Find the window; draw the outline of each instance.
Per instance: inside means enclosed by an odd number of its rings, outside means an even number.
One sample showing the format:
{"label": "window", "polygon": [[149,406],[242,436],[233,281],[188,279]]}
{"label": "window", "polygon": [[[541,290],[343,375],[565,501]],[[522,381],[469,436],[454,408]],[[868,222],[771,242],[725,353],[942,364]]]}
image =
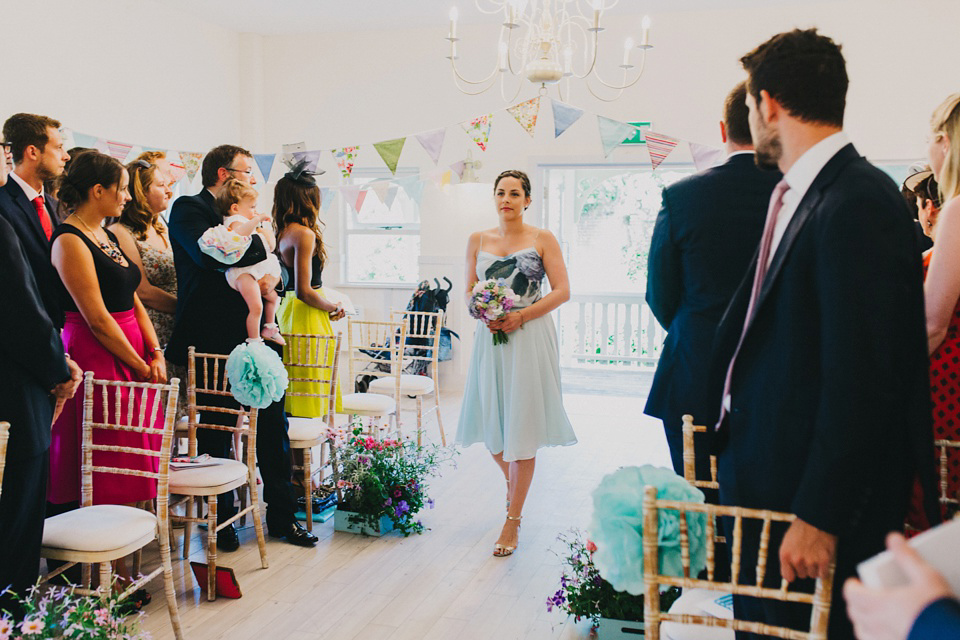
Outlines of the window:
{"label": "window", "polygon": [[[369,189],[359,212],[341,197],[341,202],[344,256],[344,281],[353,284],[415,284],[419,281],[420,229],[420,216],[419,203],[412,199],[403,188],[392,183],[389,189],[397,191],[389,208],[383,203],[373,189]],[[387,171],[354,169],[351,180],[352,185],[369,185],[373,183],[389,181],[393,176]],[[418,171],[413,169],[398,169],[396,178],[418,176]]]}

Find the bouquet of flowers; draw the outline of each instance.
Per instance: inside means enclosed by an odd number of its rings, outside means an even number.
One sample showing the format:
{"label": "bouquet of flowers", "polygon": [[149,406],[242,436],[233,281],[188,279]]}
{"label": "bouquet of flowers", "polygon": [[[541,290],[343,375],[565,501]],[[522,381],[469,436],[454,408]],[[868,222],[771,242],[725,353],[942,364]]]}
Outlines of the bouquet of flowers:
{"label": "bouquet of flowers", "polygon": [[41,591],[40,586],[34,585],[20,601],[23,615],[22,621],[15,623],[8,611],[0,612],[0,640],[59,638],[82,640],[142,639],[150,636],[138,628],[144,613],[140,611],[136,617],[128,618],[125,603],[118,598],[118,594],[111,593],[105,602],[95,597],[75,595],[69,587],[54,587]]}
{"label": "bouquet of flowers", "polygon": [[[516,305],[520,298],[506,283],[503,278],[478,281],[472,290],[472,295],[468,308],[470,315],[475,318],[488,322],[500,319],[508,313]],[[508,336],[501,330],[497,330],[493,335],[493,344],[498,345],[508,343]]]}
{"label": "bouquet of flowers", "polygon": [[348,436],[341,433],[328,433],[337,451],[338,461],[343,466],[337,486],[343,490],[343,499],[338,509],[357,513],[350,522],[375,528],[383,515],[389,517],[395,528],[406,536],[425,531],[422,522],[413,518],[424,507],[433,508],[434,503],[427,493],[427,480],[438,473],[439,465],[447,459],[444,450],[434,445],[420,446],[413,441],[377,440],[370,436],[363,436],[360,426],[355,426]]}
{"label": "bouquet of flowers", "polygon": [[[562,557],[563,571],[559,588],[554,595],[548,598],[546,603],[548,612],[557,608],[575,617],[578,622],[581,618],[590,618],[595,626],[601,617],[611,619],[640,622],[644,619],[643,596],[616,590],[600,573],[592,559],[597,547],[590,539],[585,540],[579,530],[574,529],[559,536],[558,540],[566,547],[566,554]],[[672,587],[660,595],[662,609],[667,610],[680,595],[680,589]]]}

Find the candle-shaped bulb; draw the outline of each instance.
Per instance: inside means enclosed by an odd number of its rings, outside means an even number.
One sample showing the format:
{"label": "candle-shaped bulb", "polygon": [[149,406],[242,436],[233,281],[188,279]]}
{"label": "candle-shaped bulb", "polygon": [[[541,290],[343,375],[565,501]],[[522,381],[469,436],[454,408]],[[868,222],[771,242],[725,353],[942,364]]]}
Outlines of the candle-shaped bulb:
{"label": "candle-shaped bulb", "polygon": [[634,46],[634,41],[630,36],[625,41],[624,48],[623,66],[629,65],[629,60],[630,54],[635,45]]}
{"label": "candle-shaped bulb", "polygon": [[649,15],[645,15],[642,20],[641,27],[642,25],[642,31],[641,42],[640,46],[645,49],[649,48],[649,34],[650,30],[651,22]]}
{"label": "candle-shaped bulb", "polygon": [[456,6],[452,6],[449,12],[449,17],[451,22],[457,22],[458,18],[458,9]]}
{"label": "candle-shaped bulb", "polygon": [[449,33],[448,38],[452,40],[456,38],[456,25],[458,18],[458,9],[456,6],[452,6],[449,13],[450,20]]}
{"label": "candle-shaped bulb", "polygon": [[651,25],[651,19],[649,15],[645,15],[642,20],[642,21],[641,25],[643,30],[649,30]]}

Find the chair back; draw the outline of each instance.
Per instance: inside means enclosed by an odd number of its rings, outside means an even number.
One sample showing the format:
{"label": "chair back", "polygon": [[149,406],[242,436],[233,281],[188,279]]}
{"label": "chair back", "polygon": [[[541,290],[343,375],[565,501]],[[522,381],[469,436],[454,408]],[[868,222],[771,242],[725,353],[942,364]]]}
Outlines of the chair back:
{"label": "chair back", "polygon": [[694,420],[691,415],[687,414],[682,417],[683,466],[685,480],[697,488],[719,490],[717,475],[717,460],[715,455],[710,455],[709,459],[710,465],[710,480],[696,478],[695,433],[707,433],[707,427],[702,425],[694,425]]}
{"label": "chair back", "polygon": [[[94,379],[93,371],[84,373],[84,390],[81,453],[81,500],[84,507],[92,506],[94,473],[150,478],[157,481],[158,517],[167,513],[169,465],[179,385],[179,380],[174,378],[167,384],[105,380]],[[159,449],[109,444],[97,444],[94,436],[98,433],[114,432],[135,433],[161,437]],[[158,459],[157,472],[135,467],[131,455]],[[107,452],[128,454],[123,456],[98,457],[96,465],[94,461],[94,452]],[[154,426],[159,421],[163,429]]]}
{"label": "chair back", "polygon": [[938,439],[934,443],[939,452],[939,484],[940,490],[939,501],[946,509],[948,517],[955,517],[960,507],[960,497],[955,493],[951,496],[948,487],[949,468],[960,469],[960,441],[944,439]]}
{"label": "chair back", "polygon": [[405,347],[403,357],[404,362],[410,361],[415,362],[417,371],[428,370],[430,377],[436,380],[437,374],[440,338],[443,325],[443,311],[432,312],[412,311],[391,311],[391,322],[402,323],[406,331],[404,343]]}
{"label": "chair back", "polygon": [[[797,517],[793,514],[738,507],[657,499],[657,488],[647,485],[644,489],[643,537],[645,637],[649,640],[660,640],[660,622],[665,621],[711,627],[723,627],[762,635],[800,640],[825,640],[833,586],[834,565],[829,566],[827,579],[816,579],[814,594],[790,590],[787,582],[781,579],[779,588],[765,587],[768,555],[772,525],[786,526]],[[809,631],[802,631],[755,622],[688,614],[673,614],[660,611],[660,586],[677,586],[685,589],[702,588],[739,595],[812,605]],[[679,531],[683,576],[678,577],[661,574],[658,555],[659,510],[679,511]],[[690,541],[687,517],[689,513],[706,513],[706,530],[704,542],[706,546],[707,580],[690,576]],[[730,581],[714,580],[715,560],[714,535],[718,517],[730,518],[732,522],[732,536],[727,534],[732,560]],[[748,583],[741,582],[741,552],[743,544],[745,522],[751,529],[761,526],[754,580]]]}
{"label": "chair back", "polygon": [[397,322],[365,321],[348,318],[348,352],[349,392],[353,392],[358,375],[395,378],[395,396],[399,404],[400,392],[400,376],[402,369],[400,354],[401,350],[400,345],[404,344],[406,336],[406,324]]}
{"label": "chair back", "polygon": [[[233,398],[225,368],[228,355],[197,352],[191,345],[188,349],[188,386],[187,390],[188,450],[190,456],[197,456],[197,430],[201,428],[239,433],[247,437],[251,445],[256,442],[256,436],[258,409],[242,407]],[[221,425],[210,422],[209,417],[214,414],[220,414],[234,417],[234,425]],[[204,405],[198,404],[198,393],[213,398],[225,398],[225,404],[219,406],[210,404],[208,399]],[[255,468],[255,446],[247,446],[245,462],[250,470]]]}
{"label": "chair back", "polygon": [[10,424],[7,422],[0,422],[0,496],[2,496],[2,489],[3,479],[6,457],[7,447],[9,435],[9,430]]}
{"label": "chair back", "polygon": [[289,386],[286,392],[286,397],[311,397],[327,400],[327,424],[333,426],[336,407],[336,391],[338,383],[340,349],[343,335],[339,331],[335,336],[310,334],[282,334],[287,344],[283,351],[283,361],[288,373]]}

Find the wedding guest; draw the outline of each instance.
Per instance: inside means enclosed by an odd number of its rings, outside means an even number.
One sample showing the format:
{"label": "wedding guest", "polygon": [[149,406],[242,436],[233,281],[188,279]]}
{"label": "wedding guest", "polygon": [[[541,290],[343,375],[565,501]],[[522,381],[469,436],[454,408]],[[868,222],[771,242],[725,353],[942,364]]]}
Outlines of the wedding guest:
{"label": "wedding guest", "polygon": [[[331,321],[340,320],[344,315],[342,307],[326,299],[322,287],[322,271],[327,258],[319,216],[321,204],[321,193],[313,175],[306,170],[306,160],[296,165],[279,180],[274,190],[273,217],[276,227],[281,263],[294,275],[288,280],[278,319],[282,333],[334,335]],[[327,399],[287,395],[285,408],[288,414],[301,417],[319,417],[328,415]],[[313,393],[319,393],[321,380],[315,383],[291,381],[290,391]],[[292,368],[290,376],[301,378],[312,377],[309,369]],[[340,390],[338,385],[335,395],[339,401]],[[334,355],[331,351],[328,355],[331,361]],[[340,411],[339,402],[335,410]]]}
{"label": "wedding guest", "polygon": [[901,192],[915,216],[915,230],[920,251],[924,253],[934,245],[931,238],[932,222],[930,215],[938,213],[940,205],[939,188],[932,176],[932,173],[927,165],[922,165],[907,177],[901,187]]}
{"label": "wedding guest", "polygon": [[168,208],[172,195],[167,174],[156,162],[166,159],[164,152],[145,152],[127,167],[130,184],[130,201],[124,206],[117,223],[107,228],[117,236],[120,247],[144,275],[136,292],[145,308],[156,331],[160,346],[164,347],[169,340],[173,327],[177,288],[176,275],[167,226],[161,214]]}
{"label": "wedding guest", "polygon": [[[718,410],[707,401],[707,371],[702,362],[710,356],[717,327],[758,246],[770,197],[780,176],[777,172],[760,170],[755,163],[749,126],[745,83],[740,83],[727,95],[720,131],[729,158],[724,163],[664,188],[662,206],[655,225],[649,254],[646,301],[667,334],[644,412],[662,420],[674,469],[678,475],[683,475],[682,415],[691,413],[697,424],[715,424]],[[695,451],[698,478],[710,478],[708,434],[697,434]]]}
{"label": "wedding guest", "polygon": [[[0,215],[0,269],[6,284],[5,301],[18,312],[1,314],[0,325],[5,335],[16,336],[15,340],[0,340],[0,418],[11,423],[0,506],[0,611],[10,610],[17,619],[22,614],[12,593],[3,591],[7,588],[22,597],[38,578],[45,509],[51,423],[54,416],[54,401],[72,398],[83,375],[78,366],[65,355],[58,331],[43,306],[37,284],[16,233],[5,217]],[[7,144],[0,159],[0,188],[7,182]],[[0,189],[0,207],[12,206],[5,190]]]}
{"label": "wedding guest", "polygon": [[[801,588],[813,588],[810,579],[824,576],[835,561],[837,584],[854,575],[857,563],[883,550],[886,532],[902,528],[914,475],[924,473],[924,487],[931,487],[934,479],[926,464],[932,444],[927,360],[924,345],[920,256],[915,252],[911,215],[891,179],[860,156],[842,130],[848,77],[839,44],[811,29],[780,33],[741,58],[748,75],[747,94],[750,127],[759,166],[779,169],[785,176],[773,192],[759,251],[718,329],[713,393],[719,410],[719,481],[722,504],[795,513],[790,526],[773,528],[766,574],[769,585],[802,580]],[[803,629],[810,624],[809,607],[735,595],[736,618]],[[854,637],[839,589],[834,589],[828,635],[833,640]],[[740,582],[750,584],[759,549],[759,529],[744,530]]]}
{"label": "wedding guest", "polygon": [[[165,360],[150,319],[136,293],[141,277],[140,270],[119,247],[115,235],[101,226],[105,218],[118,215],[129,199],[127,173],[118,161],[97,151],[86,151],[75,158],[60,184],[60,199],[74,211],[54,232],[52,238],[52,261],[61,279],[61,305],[67,315],[62,336],[64,347],[84,371],[92,371],[98,380],[166,382]],[[56,504],[74,503],[80,499],[80,447],[83,413],[83,398],[66,403],[52,430],[49,501]],[[155,498],[158,484],[153,479],[130,476],[120,480],[111,475],[100,477],[94,473],[93,500],[95,504],[130,504]],[[161,437],[139,433],[95,434],[95,443],[159,450]],[[146,415],[146,426],[163,429],[162,407],[158,406],[154,415]],[[145,470],[157,471],[158,461],[139,457],[134,463]],[[126,454],[98,452],[93,459],[123,458]],[[148,601],[146,591],[133,595],[140,606]],[[122,562],[116,569],[121,576],[129,577]],[[119,404],[126,407],[127,391],[122,390]],[[98,418],[103,409],[95,402],[94,419]]]}
{"label": "wedding guest", "polygon": [[901,535],[892,532],[885,543],[909,582],[904,586],[889,588],[872,588],[864,586],[857,578],[850,577],[843,586],[843,593],[858,640],[941,640],[960,637],[960,603],[943,576],[908,545]]}
{"label": "wedding guest", "polygon": [[48,314],[58,328],[63,328],[64,316],[58,302],[59,279],[50,261],[50,240],[56,221],[55,211],[44,196],[43,182],[62,175],[64,164],[69,158],[64,149],[58,121],[43,115],[20,113],[7,119],[3,126],[4,141],[9,144],[15,169],[4,187],[12,205],[0,210],[17,233],[40,290],[43,303]]}
{"label": "wedding guest", "polygon": [[[517,305],[502,318],[485,322],[487,331],[478,323],[458,424],[456,442],[464,446],[484,442],[507,482],[507,516],[493,552],[494,557],[508,557],[518,548],[522,511],[534,473],[537,450],[547,446],[565,446],[575,444],[577,440],[562,403],[556,330],[549,314],[570,298],[568,277],[558,242],[551,232],[524,223],[522,215],[531,202],[531,184],[526,174],[515,169],[500,173],[494,184],[494,199],[499,219],[497,227],[472,233],[467,245],[466,293],[469,306],[474,284],[493,278],[503,278],[519,298]],[[492,338],[498,330],[508,335],[508,342],[494,345]],[[551,292],[542,297],[541,286],[544,275],[549,279]]]}
{"label": "wedding guest", "polygon": [[[228,179],[233,178],[254,185],[253,158],[249,151],[232,145],[221,145],[209,151],[202,162],[201,175],[204,188],[198,195],[180,197],[173,204],[169,220],[169,229],[178,283],[177,306],[173,331],[167,349],[167,357],[176,365],[187,366],[187,348],[194,345],[198,351],[226,355],[247,337],[246,325],[247,309],[242,296],[227,283],[222,270],[232,266],[249,266],[266,258],[266,249],[259,235],[253,234],[249,247],[236,263],[226,264],[201,251],[198,241],[206,230],[223,223],[223,217],[215,210],[215,199]],[[258,412],[257,455],[263,486],[263,496],[267,505],[266,518],[269,534],[300,546],[314,546],[318,538],[305,530],[295,519],[297,493],[293,487],[287,420],[284,410],[284,401],[280,400]],[[203,429],[198,434],[198,450],[218,457],[228,457],[232,442],[231,433]],[[217,545],[220,550],[231,551],[240,547],[236,531],[231,525],[218,532]],[[218,497],[218,518],[221,523],[236,514],[233,491]],[[232,399],[198,393],[198,403],[211,406],[236,406]],[[220,419],[220,424],[232,424],[231,416],[214,413],[209,422]],[[268,341],[270,348],[281,349]]]}

